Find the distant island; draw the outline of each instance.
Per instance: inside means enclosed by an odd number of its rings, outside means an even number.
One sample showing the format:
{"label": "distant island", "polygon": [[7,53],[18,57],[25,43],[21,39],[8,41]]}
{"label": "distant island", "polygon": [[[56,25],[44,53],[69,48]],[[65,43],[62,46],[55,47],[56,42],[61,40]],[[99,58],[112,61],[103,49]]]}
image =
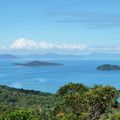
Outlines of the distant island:
{"label": "distant island", "polygon": [[120,66],[116,65],[106,64],[100,66],[99,67],[98,65],[97,70],[106,71],[107,71],[120,70]]}
{"label": "distant island", "polygon": [[0,59],[18,59],[20,58],[16,56],[11,54],[0,54]]}
{"label": "distant island", "polygon": [[33,62],[23,63],[14,63],[14,65],[19,66],[62,66],[64,64],[57,63],[53,63],[40,61],[31,61]]}

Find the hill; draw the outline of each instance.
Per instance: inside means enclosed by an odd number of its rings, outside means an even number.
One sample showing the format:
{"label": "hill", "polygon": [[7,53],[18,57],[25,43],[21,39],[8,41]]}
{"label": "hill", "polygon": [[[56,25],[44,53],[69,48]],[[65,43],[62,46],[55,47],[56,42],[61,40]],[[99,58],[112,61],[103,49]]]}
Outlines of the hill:
{"label": "hill", "polygon": [[39,106],[41,108],[46,108],[50,106],[52,107],[52,105],[54,105],[55,98],[53,94],[41,92],[39,91],[30,90],[18,89],[5,86],[0,86],[0,104],[3,104],[7,105],[22,108],[20,107],[25,108]]}
{"label": "hill", "polygon": [[[73,83],[69,83],[58,90],[57,94],[44,93],[42,92],[31,90],[18,89],[12,88],[5,86],[0,86],[0,120],[108,120],[113,120],[108,118],[116,118],[120,117],[119,114],[119,102],[118,104],[117,100],[119,97],[119,90],[111,86],[105,86],[97,85],[91,88],[79,83],[75,84]],[[115,120],[119,120],[120,119],[115,119]]]}
{"label": "hill", "polygon": [[20,58],[16,56],[11,54],[0,54],[0,59],[17,59]]}

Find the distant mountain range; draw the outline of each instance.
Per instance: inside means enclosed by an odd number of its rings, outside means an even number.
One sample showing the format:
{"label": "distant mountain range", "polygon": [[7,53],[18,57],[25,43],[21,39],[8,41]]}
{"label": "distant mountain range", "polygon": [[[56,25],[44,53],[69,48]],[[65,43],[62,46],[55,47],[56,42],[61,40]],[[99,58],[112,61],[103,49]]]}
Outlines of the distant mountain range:
{"label": "distant mountain range", "polygon": [[106,58],[111,59],[114,58],[112,59],[119,58],[120,58],[120,53],[94,53],[87,55],[84,57],[89,58],[102,59],[108,59]]}
{"label": "distant mountain range", "polygon": [[0,59],[19,59],[19,57],[11,54],[0,54]]}
{"label": "distant mountain range", "polygon": [[52,53],[48,53],[46,54],[31,54],[22,56],[22,57],[27,58],[39,58],[37,59],[42,58],[80,58],[84,56],[79,55],[70,55],[66,54],[68,55],[64,54],[58,54]]}
{"label": "distant mountain range", "polygon": [[115,53],[117,54],[111,53],[99,53],[85,54],[78,55],[60,54],[50,53],[46,53],[48,54],[33,54],[21,55],[7,54],[0,54],[0,59],[19,59],[19,58],[23,59],[21,58],[25,59],[29,58],[33,59],[48,58],[80,58],[95,59],[111,59],[120,58],[120,54]]}
{"label": "distant mountain range", "polygon": [[24,58],[37,58],[35,59],[39,58],[37,59],[42,58],[81,58],[96,59],[107,59],[108,58],[109,59],[120,58],[120,54],[118,53],[119,54],[115,53],[117,54],[111,53],[97,53],[85,54],[77,55],[63,54],[48,53],[46,54],[32,54],[21,56]]}

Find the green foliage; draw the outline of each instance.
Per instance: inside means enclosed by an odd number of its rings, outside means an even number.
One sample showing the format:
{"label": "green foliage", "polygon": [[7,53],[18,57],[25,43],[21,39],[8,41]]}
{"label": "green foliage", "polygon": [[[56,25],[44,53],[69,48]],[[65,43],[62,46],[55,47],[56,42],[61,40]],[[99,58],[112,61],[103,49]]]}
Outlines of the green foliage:
{"label": "green foliage", "polygon": [[61,96],[65,96],[65,95],[77,93],[82,94],[90,89],[86,86],[82,84],[77,83],[79,84],[70,83],[62,87],[58,90],[58,94]]}
{"label": "green foliage", "polygon": [[94,118],[95,120],[99,118],[100,116],[101,115],[106,112],[106,110],[110,109],[115,105],[117,98],[118,100],[119,95],[119,91],[117,91],[114,87],[108,86],[95,86],[94,88],[90,89],[91,90],[87,93],[87,97],[90,109],[90,118],[92,119]]}
{"label": "green foliage", "polygon": [[113,109],[117,110],[119,105],[117,101],[120,95],[119,91],[114,88],[115,87],[107,86],[95,86],[92,88],[90,88],[82,84],[78,84],[70,83],[59,89],[56,95],[54,94],[44,93],[37,91],[29,90],[17,89],[4,86],[0,86],[0,120],[100,120],[119,120],[119,114],[115,114],[117,113],[112,111],[115,110]]}
{"label": "green foliage", "polygon": [[34,108],[38,107],[42,109],[45,108],[49,108],[53,106],[54,106],[55,100],[56,102],[55,97],[55,95],[47,93],[43,93],[38,91],[29,90],[17,89],[4,86],[0,86],[0,103],[14,107],[21,108]]}
{"label": "green foliage", "polygon": [[82,120],[88,120],[86,119],[94,120],[98,120],[100,117],[102,115],[107,111],[110,109],[112,109],[113,105],[114,107],[119,96],[119,91],[114,88],[115,87],[107,86],[96,86],[92,88],[89,88],[85,86],[82,84],[75,84],[71,83],[69,84],[64,86],[59,89],[58,94],[61,98],[61,107],[57,106],[56,107],[54,110],[56,114],[55,115],[56,117],[60,115],[65,116],[70,114],[68,113],[72,113],[75,116],[79,117]]}
{"label": "green foliage", "polygon": [[111,120],[120,120],[120,113],[116,113],[118,114],[113,114],[110,119]]}
{"label": "green foliage", "polygon": [[11,106],[0,103],[0,116],[2,114],[9,113],[10,113],[10,112],[15,110],[15,107],[11,107]]}
{"label": "green foliage", "polygon": [[14,111],[16,112],[12,112],[6,115],[2,116],[0,120],[38,120],[33,117],[33,113],[30,111]]}

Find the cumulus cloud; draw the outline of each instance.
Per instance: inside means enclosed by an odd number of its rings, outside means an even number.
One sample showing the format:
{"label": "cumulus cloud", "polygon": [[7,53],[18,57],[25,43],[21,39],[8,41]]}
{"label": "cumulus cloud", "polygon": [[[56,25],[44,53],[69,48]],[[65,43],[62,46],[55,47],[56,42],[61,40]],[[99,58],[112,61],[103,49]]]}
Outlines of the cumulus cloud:
{"label": "cumulus cloud", "polygon": [[61,49],[74,50],[75,49],[84,50],[88,48],[88,46],[84,44],[57,44],[45,42],[42,41],[36,42],[33,40],[29,40],[22,38],[21,38],[17,40],[11,45],[10,44],[10,49],[22,49],[31,50],[35,50],[50,49]]}
{"label": "cumulus cloud", "polygon": [[11,45],[10,46],[11,49],[29,49],[27,50],[34,49],[48,49],[53,48],[53,45],[45,42],[36,42],[32,40],[28,40],[23,38],[21,38],[17,40]]}
{"label": "cumulus cloud", "polygon": [[98,46],[100,47],[95,47],[89,46],[86,44],[65,44],[67,43],[62,44],[58,44],[52,43],[41,41],[30,40],[23,38],[22,38],[15,40],[11,45],[7,46],[0,46],[0,52],[6,52],[23,53],[30,53],[28,52],[37,53],[41,53],[39,52],[43,53],[50,52],[66,54],[83,54],[97,52],[113,52],[111,53],[115,52],[116,53],[120,52],[120,46],[113,46],[102,47]]}

